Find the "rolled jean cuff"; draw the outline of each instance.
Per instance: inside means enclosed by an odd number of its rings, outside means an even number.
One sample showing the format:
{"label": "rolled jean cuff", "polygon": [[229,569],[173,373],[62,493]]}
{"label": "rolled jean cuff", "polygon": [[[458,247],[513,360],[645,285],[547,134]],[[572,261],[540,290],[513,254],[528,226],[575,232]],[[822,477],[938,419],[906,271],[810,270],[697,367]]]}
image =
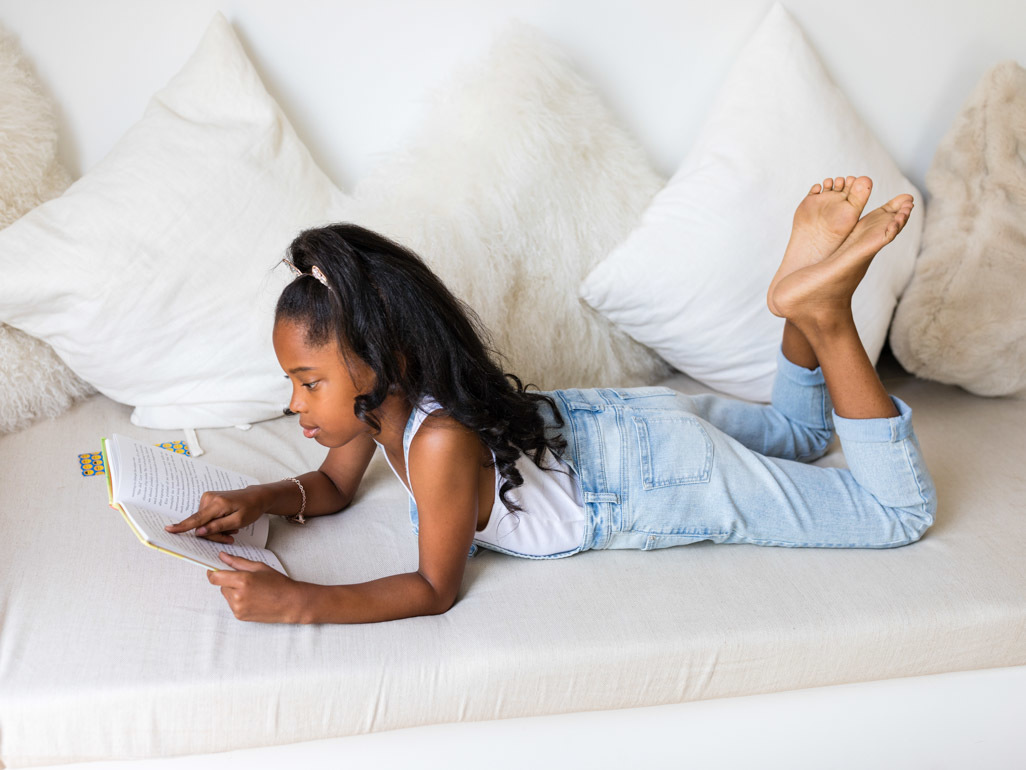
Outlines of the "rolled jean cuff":
{"label": "rolled jean cuff", "polygon": [[777,348],[777,366],[778,372],[794,383],[803,386],[811,386],[825,384],[825,379],[820,366],[811,370],[794,363],[787,359],[782,350],[782,346]]}
{"label": "rolled jean cuff", "polygon": [[889,395],[899,413],[897,417],[855,419],[840,417],[834,409],[832,414],[835,429],[841,441],[856,442],[892,443],[905,439],[912,433],[911,408],[897,396]]}

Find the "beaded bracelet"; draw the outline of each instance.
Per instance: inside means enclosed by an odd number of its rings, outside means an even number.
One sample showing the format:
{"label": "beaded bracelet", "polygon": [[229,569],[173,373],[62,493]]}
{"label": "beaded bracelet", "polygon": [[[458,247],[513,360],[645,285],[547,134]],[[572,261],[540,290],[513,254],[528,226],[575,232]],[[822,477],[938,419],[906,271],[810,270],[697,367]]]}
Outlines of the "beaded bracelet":
{"label": "beaded bracelet", "polygon": [[305,524],[306,520],[303,515],[306,507],[306,495],[305,490],[301,482],[296,477],[289,477],[282,480],[294,481],[299,488],[302,497],[300,509],[297,514],[286,516],[285,518],[291,522],[299,524]]}

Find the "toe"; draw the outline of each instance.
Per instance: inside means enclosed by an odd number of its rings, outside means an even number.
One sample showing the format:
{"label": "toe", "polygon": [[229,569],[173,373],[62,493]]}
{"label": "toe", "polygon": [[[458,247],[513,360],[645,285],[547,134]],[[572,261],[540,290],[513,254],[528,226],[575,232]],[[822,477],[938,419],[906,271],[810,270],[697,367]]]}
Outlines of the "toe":
{"label": "toe", "polygon": [[895,213],[903,206],[908,205],[913,203],[913,197],[909,194],[902,194],[892,199],[883,205],[882,208],[891,213]]}
{"label": "toe", "polygon": [[823,191],[829,191],[833,189],[833,178],[828,178],[823,180],[822,186]]}
{"label": "toe", "polygon": [[853,185],[857,178],[853,176],[848,176],[845,180],[845,189],[850,191]]}
{"label": "toe", "polygon": [[872,190],[872,181],[869,177],[864,176],[854,179],[848,186],[848,201],[860,211],[866,206]]}
{"label": "toe", "polygon": [[843,190],[845,181],[844,177],[837,177],[834,181],[834,189],[839,191]]}
{"label": "toe", "polygon": [[817,194],[821,192],[822,186],[818,183],[814,184],[810,190],[809,194]]}

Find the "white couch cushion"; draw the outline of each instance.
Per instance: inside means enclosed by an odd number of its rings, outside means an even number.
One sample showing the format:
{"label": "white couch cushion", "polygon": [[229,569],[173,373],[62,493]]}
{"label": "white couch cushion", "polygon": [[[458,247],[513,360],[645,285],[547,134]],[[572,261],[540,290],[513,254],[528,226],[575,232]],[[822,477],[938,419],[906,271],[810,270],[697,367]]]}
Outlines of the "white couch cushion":
{"label": "white couch cushion", "polygon": [[[795,208],[813,184],[829,176],[868,175],[876,182],[867,211],[904,191],[919,196],[826,73],[823,66],[788,13],[776,3],[735,63],[689,156],[645,212],[641,224],[581,284],[581,296],[634,338],[654,349],[678,369],[716,389],[747,399],[769,401],[784,320],[770,314],[764,297],[787,244]],[[916,208],[899,238],[871,266],[852,302],[858,331],[872,360],[878,359],[896,301],[911,276],[919,244],[921,219]]]}
{"label": "white couch cushion", "polygon": [[185,67],[152,98],[139,122],[130,128],[108,155],[59,197],[36,208],[0,233],[0,319],[50,343],[77,374],[114,400],[135,406],[134,424],[153,427],[206,427],[247,423],[280,415],[290,393],[270,344],[273,305],[289,271],[272,269],[294,235],[303,227],[338,220],[345,197],[317,167],[261,81],[224,16],[218,12]]}
{"label": "white couch cushion", "polygon": [[[1021,505],[1026,488],[1020,469],[1026,414],[1021,399],[981,399],[952,386],[906,377],[887,379],[889,390],[912,406],[917,434],[936,481],[940,504],[934,526],[915,545],[885,550],[803,549],[702,543],[652,551],[591,551],[557,561],[526,560],[486,551],[469,561],[457,604],[445,614],[372,624],[296,626],[239,622],[201,568],[142,546],[108,502],[103,477],[81,477],[75,454],[98,448],[99,436],[115,431],[152,443],[181,436],[131,426],[128,408],[97,395],[53,421],[41,421],[0,441],[5,483],[0,485],[0,758],[10,766],[224,751],[437,723],[634,707],[978,668],[1026,664],[1022,633],[1026,618],[1026,540]],[[340,514],[314,518],[301,528],[273,516],[268,544],[294,579],[327,584],[354,583],[417,568],[417,542],[410,530],[405,491],[379,454],[374,457],[352,506]],[[261,422],[247,432],[221,428],[202,432],[206,460],[270,481],[317,467],[326,450],[301,436],[294,417]],[[690,393],[708,390],[678,374],[666,384]],[[837,444],[817,465],[844,465]]]}

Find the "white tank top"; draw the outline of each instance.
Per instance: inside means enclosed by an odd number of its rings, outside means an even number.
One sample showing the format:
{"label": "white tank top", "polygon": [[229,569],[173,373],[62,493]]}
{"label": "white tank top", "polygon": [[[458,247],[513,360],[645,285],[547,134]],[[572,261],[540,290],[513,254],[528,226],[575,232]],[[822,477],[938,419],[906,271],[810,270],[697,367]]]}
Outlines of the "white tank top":
{"label": "white tank top", "polygon": [[[546,451],[542,466],[559,470],[544,470],[535,465],[531,458],[522,454],[515,463],[525,482],[509,492],[507,496],[523,510],[516,512],[508,512],[499,495],[499,489],[502,478],[495,467],[494,501],[484,531],[475,532],[474,542],[484,547],[524,556],[547,556],[577,549],[584,537],[585,508],[580,484],[576,474],[569,466]],[[390,468],[408,491],[412,486],[409,481],[409,464],[408,447],[423,421],[433,411],[443,407],[428,397],[414,411],[413,424],[404,447],[407,478],[404,482],[385,455]]]}

